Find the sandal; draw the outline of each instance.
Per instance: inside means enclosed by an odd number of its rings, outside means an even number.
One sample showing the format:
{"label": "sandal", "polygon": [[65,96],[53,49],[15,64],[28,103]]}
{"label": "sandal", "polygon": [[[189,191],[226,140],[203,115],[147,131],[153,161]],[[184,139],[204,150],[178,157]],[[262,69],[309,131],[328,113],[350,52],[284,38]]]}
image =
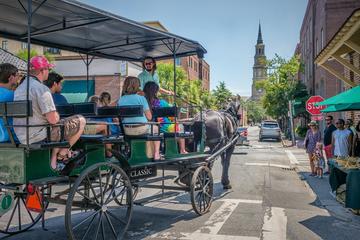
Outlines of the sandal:
{"label": "sandal", "polygon": [[52,167],[51,165],[51,170],[55,171],[56,172],[61,172],[64,168],[66,165],[65,163],[61,161],[57,161],[56,164],[56,168],[52,168]]}
{"label": "sandal", "polygon": [[65,166],[60,172],[61,175],[68,176],[71,172],[72,170],[81,165],[84,164],[85,160],[86,152],[84,151],[72,151],[72,157],[68,159],[68,161],[65,165]]}

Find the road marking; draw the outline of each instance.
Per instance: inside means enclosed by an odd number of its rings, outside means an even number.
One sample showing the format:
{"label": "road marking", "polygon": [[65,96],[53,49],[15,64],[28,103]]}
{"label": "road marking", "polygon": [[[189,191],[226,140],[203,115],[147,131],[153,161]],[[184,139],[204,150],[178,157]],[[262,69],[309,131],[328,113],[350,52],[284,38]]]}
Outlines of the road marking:
{"label": "road marking", "polygon": [[262,239],[265,240],[273,240],[286,239],[287,221],[287,217],[285,214],[285,209],[283,208],[271,207],[273,208],[268,208],[264,216],[264,224],[262,230]]}
{"label": "road marking", "polygon": [[271,167],[284,168],[289,168],[289,165],[274,164],[268,163],[245,163],[245,165],[250,166],[267,166]]}
{"label": "road marking", "polygon": [[192,239],[203,240],[259,240],[259,237],[245,236],[241,236],[225,235],[217,234],[225,223],[232,213],[240,203],[255,204],[262,204],[263,202],[262,200],[240,199],[221,199],[222,204],[209,218],[204,224],[201,228],[192,233],[186,233],[182,232],[178,233],[174,232],[163,232],[154,234],[150,236],[150,239],[154,238],[157,239],[177,239],[188,240]]}
{"label": "road marking", "polygon": [[287,155],[290,161],[290,165],[291,164],[299,165],[299,162],[292,152],[289,150],[285,150],[285,152]]}
{"label": "road marking", "polygon": [[234,210],[235,210],[239,203],[255,203],[260,204],[263,202],[259,200],[237,199],[225,199],[221,201],[225,202],[210,216],[210,217],[204,224],[204,226],[197,230],[196,233],[206,233],[212,235],[216,235],[220,230],[226,221],[230,216]]}
{"label": "road marking", "polygon": [[150,236],[149,240],[150,239],[154,238],[155,239],[169,239],[190,240],[194,240],[192,239],[201,240],[257,240],[261,239],[259,237],[245,236],[222,235],[216,235],[200,233],[186,233],[180,232],[182,233],[170,232],[164,232],[166,233],[162,233],[155,235]]}

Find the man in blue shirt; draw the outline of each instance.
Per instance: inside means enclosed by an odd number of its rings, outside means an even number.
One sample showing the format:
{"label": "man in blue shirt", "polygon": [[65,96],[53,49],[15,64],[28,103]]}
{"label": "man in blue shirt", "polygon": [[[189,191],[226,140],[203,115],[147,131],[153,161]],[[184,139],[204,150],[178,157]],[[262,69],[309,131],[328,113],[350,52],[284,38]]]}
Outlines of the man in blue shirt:
{"label": "man in blue shirt", "polygon": [[[19,79],[20,75],[17,68],[11,64],[7,63],[2,63],[4,64],[0,64],[0,102],[10,102],[14,100],[14,93],[13,89],[16,87],[18,79]],[[0,118],[0,142],[6,142],[10,141],[10,138],[2,118]],[[9,125],[12,125],[12,119],[9,119]]]}
{"label": "man in blue shirt", "polygon": [[55,72],[50,72],[48,78],[48,80],[44,81],[44,83],[50,90],[52,94],[53,100],[55,104],[55,105],[59,105],[68,104],[67,99],[61,94],[63,77],[57,73]]}

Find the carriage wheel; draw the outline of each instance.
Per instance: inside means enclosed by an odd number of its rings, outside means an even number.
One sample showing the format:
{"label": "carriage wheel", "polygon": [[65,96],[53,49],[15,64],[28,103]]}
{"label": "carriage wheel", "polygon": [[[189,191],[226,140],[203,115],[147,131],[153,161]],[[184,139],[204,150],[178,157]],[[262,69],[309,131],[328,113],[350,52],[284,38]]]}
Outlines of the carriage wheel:
{"label": "carriage wheel", "polygon": [[197,214],[202,215],[207,212],[208,212],[210,208],[212,203],[213,187],[213,180],[211,172],[209,168],[205,166],[201,166],[196,169],[196,170],[193,175],[191,182],[190,189],[190,194],[191,198],[192,206],[194,210]]}
{"label": "carriage wheel", "polygon": [[[129,225],[131,219],[133,202],[132,195],[132,189],[130,181],[125,172],[117,165],[110,163],[99,163],[91,166],[81,173],[81,174],[76,180],[70,191],[67,202],[65,214],[65,225],[69,239],[122,239]],[[123,204],[119,207],[114,201],[121,199]]]}
{"label": "carriage wheel", "polygon": [[3,192],[2,189],[0,191],[7,196],[5,202],[3,197],[2,205],[8,205],[9,208],[4,214],[0,215],[0,232],[6,234],[10,234],[10,235],[19,233],[27,231],[31,228],[40,220],[44,213],[48,205],[48,203],[45,198],[43,202],[43,207],[42,211],[38,212],[31,211],[27,209],[25,204],[27,195],[26,188],[24,190],[20,190],[13,192]]}

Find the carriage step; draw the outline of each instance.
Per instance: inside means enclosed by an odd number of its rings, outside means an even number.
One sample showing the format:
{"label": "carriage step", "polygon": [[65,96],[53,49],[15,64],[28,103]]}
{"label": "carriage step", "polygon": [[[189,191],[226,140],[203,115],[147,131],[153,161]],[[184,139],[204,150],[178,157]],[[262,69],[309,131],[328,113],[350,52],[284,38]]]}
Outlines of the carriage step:
{"label": "carriage step", "polygon": [[30,183],[36,186],[42,186],[50,184],[55,184],[63,182],[65,182],[69,181],[69,177],[67,176],[61,176],[57,177],[50,177],[38,179],[30,181]]}
{"label": "carriage step", "polygon": [[142,205],[153,202],[163,199],[175,196],[179,194],[179,192],[170,192],[170,191],[168,192],[160,193],[155,195],[143,198],[133,202],[135,203],[133,204],[138,205]]}
{"label": "carriage step", "polygon": [[137,186],[142,187],[147,184],[150,184],[158,182],[164,180],[164,181],[166,180],[170,180],[175,178],[178,176],[172,175],[168,175],[170,176],[160,177],[152,178],[138,182],[137,185]]}

